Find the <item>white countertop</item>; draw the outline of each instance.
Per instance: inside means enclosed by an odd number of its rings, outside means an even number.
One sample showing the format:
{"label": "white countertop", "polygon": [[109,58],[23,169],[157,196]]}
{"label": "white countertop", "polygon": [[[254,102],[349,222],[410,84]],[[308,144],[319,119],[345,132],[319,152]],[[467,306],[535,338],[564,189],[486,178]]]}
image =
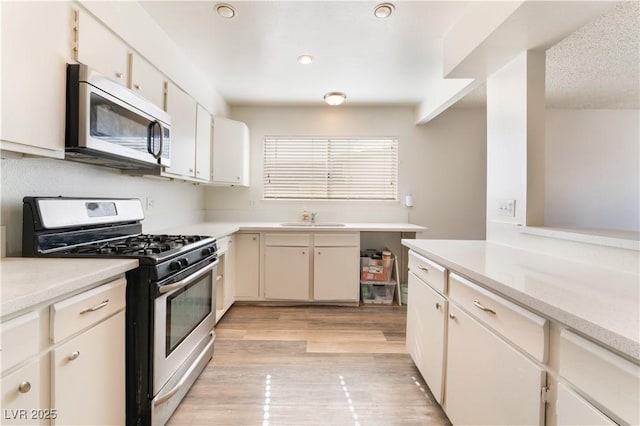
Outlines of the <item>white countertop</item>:
{"label": "white countertop", "polygon": [[117,276],[137,267],[139,261],[135,259],[92,259],[86,258],[74,259],[28,258],[2,258],[0,262],[0,284],[1,294],[0,315],[4,317],[48,301],[89,288],[100,282]]}
{"label": "white countertop", "polygon": [[210,222],[205,222],[197,224],[173,228],[163,231],[168,233],[197,234],[210,236],[218,238],[223,236],[232,234],[239,231],[252,231],[256,232],[265,231],[328,232],[370,231],[377,232],[419,232],[429,229],[422,226],[405,223],[344,223],[343,226],[311,226],[307,225],[293,226],[285,226],[280,222],[240,222],[236,223]]}
{"label": "white countertop", "polygon": [[493,290],[550,319],[554,320],[636,360],[640,360],[640,276],[597,265],[572,261],[485,241],[443,240],[418,240],[402,239],[403,245],[468,278],[489,289]]}

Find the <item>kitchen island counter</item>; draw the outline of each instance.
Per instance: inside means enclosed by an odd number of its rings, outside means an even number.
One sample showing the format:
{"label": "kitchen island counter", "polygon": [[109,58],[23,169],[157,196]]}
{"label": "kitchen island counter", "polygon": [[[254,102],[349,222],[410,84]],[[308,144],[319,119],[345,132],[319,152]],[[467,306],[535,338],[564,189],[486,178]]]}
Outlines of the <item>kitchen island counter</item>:
{"label": "kitchen island counter", "polygon": [[482,286],[518,303],[541,315],[559,323],[609,347],[636,361],[640,361],[640,275],[622,271],[591,263],[573,261],[486,241],[440,240],[422,240],[402,239],[403,245],[455,272],[465,276]]}

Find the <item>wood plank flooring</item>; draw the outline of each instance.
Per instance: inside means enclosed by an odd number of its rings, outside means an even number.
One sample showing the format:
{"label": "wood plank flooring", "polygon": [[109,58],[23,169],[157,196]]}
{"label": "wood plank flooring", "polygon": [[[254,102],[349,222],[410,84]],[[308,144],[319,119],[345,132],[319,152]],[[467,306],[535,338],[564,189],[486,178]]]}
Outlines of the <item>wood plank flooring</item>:
{"label": "wood plank flooring", "polygon": [[213,359],[196,382],[170,420],[168,425],[263,426],[296,425],[402,426],[409,425],[450,425],[449,420],[433,398],[405,349],[406,308],[395,306],[327,307],[316,306],[278,307],[235,305],[216,326],[217,338]]}

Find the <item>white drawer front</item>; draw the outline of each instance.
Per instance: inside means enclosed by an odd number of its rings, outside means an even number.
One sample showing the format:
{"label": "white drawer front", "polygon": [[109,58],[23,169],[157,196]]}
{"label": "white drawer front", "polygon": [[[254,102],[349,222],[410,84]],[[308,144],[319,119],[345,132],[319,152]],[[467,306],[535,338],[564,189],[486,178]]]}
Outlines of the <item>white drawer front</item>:
{"label": "white drawer front", "polygon": [[40,341],[39,328],[39,314],[36,312],[31,312],[2,323],[0,327],[0,342],[2,349],[2,372],[31,356],[37,353],[39,349],[38,345]]}
{"label": "white drawer front", "polygon": [[360,236],[358,232],[343,232],[339,233],[318,233],[314,234],[314,243],[316,247],[326,247],[349,246],[354,246],[359,247],[360,243]]}
{"label": "white drawer front", "polygon": [[504,337],[527,352],[540,362],[546,362],[548,353],[548,335],[549,325],[547,320],[495,294],[483,289],[471,282],[453,273],[449,273],[449,298],[472,315],[492,328]]}
{"label": "white drawer front", "polygon": [[302,233],[304,234],[296,233],[276,233],[272,234],[265,234],[265,244],[268,246],[286,246],[301,247],[305,247],[309,246],[311,234]]}
{"label": "white drawer front", "polygon": [[636,365],[598,345],[587,340],[567,330],[562,330],[561,335],[559,374],[572,383],[575,387],[591,397],[599,404],[611,411],[611,414],[629,424],[635,425],[640,424],[640,413],[638,409],[638,401],[640,401],[640,366]]}
{"label": "white drawer front", "polygon": [[55,304],[51,308],[52,336],[53,341],[57,342],[69,336],[94,324],[118,311],[122,310],[125,305],[125,298],[126,280],[122,278],[90,290]]}
{"label": "white drawer front", "polygon": [[410,250],[409,255],[409,270],[421,279],[429,284],[433,288],[443,294],[446,294],[447,290],[446,286],[447,278],[446,269],[434,262],[429,260],[422,256]]}

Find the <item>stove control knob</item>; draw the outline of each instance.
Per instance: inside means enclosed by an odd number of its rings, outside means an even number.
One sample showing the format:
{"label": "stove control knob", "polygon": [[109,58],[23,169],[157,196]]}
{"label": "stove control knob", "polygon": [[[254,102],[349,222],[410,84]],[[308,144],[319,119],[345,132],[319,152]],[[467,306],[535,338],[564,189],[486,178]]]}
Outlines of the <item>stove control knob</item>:
{"label": "stove control knob", "polygon": [[202,251],[202,255],[207,256],[208,256],[214,253],[214,249],[211,247],[207,247],[209,248],[204,248]]}
{"label": "stove control knob", "polygon": [[172,270],[177,271],[181,269],[182,269],[182,263],[179,261],[174,261],[169,264],[169,268]]}
{"label": "stove control knob", "polygon": [[181,258],[183,259],[179,259],[178,261],[183,268],[188,266],[189,264],[188,260],[185,258]]}

